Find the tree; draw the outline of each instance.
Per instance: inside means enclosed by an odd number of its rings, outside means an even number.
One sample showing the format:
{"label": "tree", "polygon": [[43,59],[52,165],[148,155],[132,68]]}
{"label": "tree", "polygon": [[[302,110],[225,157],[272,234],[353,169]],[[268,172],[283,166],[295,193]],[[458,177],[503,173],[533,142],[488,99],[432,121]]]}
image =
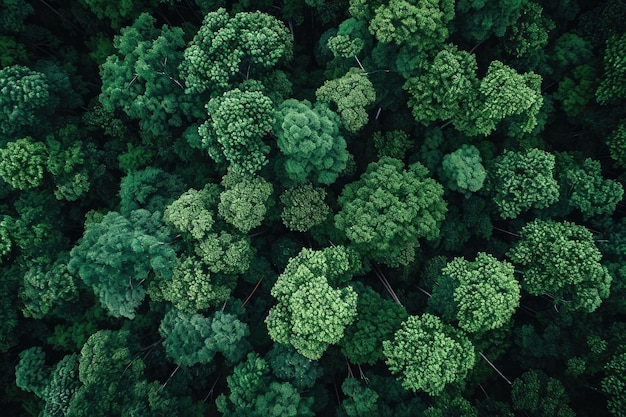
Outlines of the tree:
{"label": "tree", "polygon": [[600,264],[601,252],[596,248],[593,235],[585,227],[569,222],[559,222],[537,219],[525,225],[519,233],[520,240],[507,254],[512,261],[523,269],[521,285],[523,289],[534,295],[547,294],[553,298],[555,304],[570,310],[592,312],[598,308],[604,298],[608,297],[612,278],[605,266]]}
{"label": "tree", "polygon": [[315,415],[311,410],[313,398],[303,398],[294,386],[287,382],[281,383],[269,380],[269,367],[267,361],[261,358],[255,353],[250,353],[246,361],[242,362],[235,367],[233,374],[227,377],[228,386],[230,390],[230,395],[221,394],[216,401],[217,408],[225,416],[245,415],[253,417],[267,416],[272,417],[286,416],[290,417],[301,416],[307,417]]}
{"label": "tree", "polygon": [[344,76],[336,79],[325,81],[323,85],[316,90],[316,95],[318,102],[330,104],[333,103],[336,107],[341,119],[344,128],[351,133],[355,133],[361,130],[368,122],[368,116],[366,110],[376,100],[376,93],[373,85],[364,72],[357,68],[351,68]]}
{"label": "tree", "polygon": [[342,401],[341,406],[337,412],[337,416],[341,417],[345,416],[352,417],[370,417],[379,416],[378,411],[378,406],[377,402],[379,395],[373,390],[365,386],[363,386],[361,382],[354,378],[349,377],[344,380],[341,387],[343,392],[347,397]]}
{"label": "tree", "polygon": [[279,379],[284,380],[292,384],[298,389],[302,391],[314,387],[316,380],[324,373],[318,362],[312,361],[297,352],[291,345],[275,344],[265,357],[270,366],[273,373]]}
{"label": "tree", "polygon": [[513,402],[513,408],[518,411],[528,412],[534,415],[542,417],[554,416],[559,417],[573,417],[577,414],[568,406],[569,399],[561,382],[557,379],[549,377],[541,370],[530,370],[514,381],[511,390],[511,394]]}
{"label": "tree", "polygon": [[505,48],[507,52],[519,58],[531,54],[541,52],[548,42],[549,32],[555,28],[555,24],[553,20],[543,15],[543,7],[536,3],[531,1],[529,2],[524,2],[519,19],[513,25],[508,28],[505,44]]}
{"label": "tree", "polygon": [[192,188],[182,194],[165,208],[163,215],[163,219],[165,223],[170,225],[187,236],[197,240],[203,239],[213,228],[215,221],[214,206],[216,202],[215,187],[208,185],[199,191]]}
{"label": "tree", "polygon": [[373,365],[383,358],[382,347],[383,341],[389,340],[407,318],[407,313],[404,307],[390,300],[383,298],[370,287],[366,288],[358,293],[357,306],[357,316],[353,323],[346,328],[344,337],[340,343],[342,353],[352,362],[358,364],[368,364]]}
{"label": "tree", "polygon": [[460,148],[453,152],[444,156],[442,163],[442,178],[449,189],[463,193],[467,198],[473,193],[480,190],[487,175],[487,173],[483,165],[479,150],[474,145],[462,145]]}
{"label": "tree", "polygon": [[33,141],[32,137],[25,137],[12,142],[7,143],[5,148],[0,149],[0,177],[14,188],[22,190],[39,187],[43,184],[47,152],[46,145],[40,142]]}
{"label": "tree", "polygon": [[276,113],[276,122],[273,130],[277,138],[277,145],[285,157],[284,168],[288,178],[296,184],[302,184],[308,181],[323,184],[332,184],[345,168],[348,157],[345,139],[339,134],[340,122],[339,117],[325,105],[321,104],[312,105],[308,100],[300,101],[293,99],[288,99],[279,106]]}
{"label": "tree", "polygon": [[502,155],[494,159],[493,167],[490,171],[490,179],[489,190],[495,194],[494,202],[502,218],[516,218],[521,213],[532,208],[545,208],[559,200],[559,189],[558,184],[554,177],[555,156],[547,152],[535,148],[518,152],[505,150]]}
{"label": "tree", "polygon": [[81,240],[71,251],[67,270],[74,274],[78,274],[87,286],[91,287],[103,306],[107,309],[110,315],[118,317],[134,318],[136,309],[144,299],[146,292],[143,282],[152,278],[151,271],[166,279],[171,278],[176,259],[176,255],[172,247],[163,243],[170,241],[168,231],[161,226],[161,213],[152,214],[142,209],[131,212],[128,219],[116,212],[110,212],[103,217],[100,223],[89,223]]}
{"label": "tree", "polygon": [[458,321],[459,327],[470,333],[477,333],[484,332],[501,327],[509,322],[519,304],[520,296],[520,286],[514,276],[514,266],[506,261],[500,261],[488,254],[480,252],[474,261],[468,261],[463,258],[455,258],[442,269],[438,283],[433,289],[432,294],[428,301],[430,307],[443,313],[443,317],[449,321]]}
{"label": "tree", "polygon": [[144,209],[154,213],[158,211],[163,212],[168,205],[184,192],[187,188],[181,179],[176,175],[166,172],[159,168],[151,167],[129,173],[121,179],[119,195],[120,199],[120,205],[119,212],[124,216],[129,216],[132,211],[139,209]]}
{"label": "tree", "polygon": [[45,364],[45,354],[41,347],[32,347],[22,351],[19,355],[19,361],[15,368],[16,384],[20,389],[34,393],[38,397],[43,398],[45,394],[51,375],[51,368]]}
{"label": "tree", "polygon": [[249,91],[236,88],[210,100],[206,107],[210,118],[197,129],[202,139],[202,146],[216,162],[227,161],[233,169],[251,174],[261,169],[268,162],[267,158],[270,148],[263,140],[265,136],[269,134],[275,121],[272,100],[259,91]]}
{"label": "tree", "polygon": [[596,92],[596,96],[598,103],[605,105],[617,102],[622,99],[626,98],[626,61],[626,35],[612,35],[607,41],[604,57],[604,75]]}
{"label": "tree", "polygon": [[475,41],[481,42],[493,35],[497,37],[503,37],[507,29],[515,23],[521,15],[524,7],[528,2],[528,0],[501,0],[488,2],[481,0],[459,0],[456,4],[457,17],[455,21],[461,34],[466,38]]}
{"label": "tree", "polygon": [[374,16],[370,21],[369,30],[381,42],[394,42],[399,45],[406,45],[414,48],[416,53],[435,49],[445,42],[449,33],[448,24],[454,17],[454,2],[450,0],[431,0],[425,1],[403,0],[391,0],[375,9]]}
{"label": "tree", "polygon": [[626,404],[626,398],[624,394],[626,387],[626,378],[624,377],[626,369],[626,353],[615,354],[607,364],[603,367],[607,375],[601,380],[600,385],[603,392],[609,397],[607,401],[607,408],[615,417],[623,417]]}
{"label": "tree", "polygon": [[299,255],[291,259],[284,271],[278,278],[270,293],[279,301],[272,307],[266,319],[269,335],[277,343],[290,344],[301,354],[311,360],[318,360],[330,344],[337,344],[344,335],[345,328],[353,321],[356,315],[357,294],[351,287],[333,288],[329,283],[334,283],[342,275],[350,276],[355,267],[348,252],[345,248],[339,246],[319,251],[302,250]]}
{"label": "tree", "polygon": [[443,187],[431,178],[427,178],[428,170],[422,165],[414,162],[406,171],[402,162],[391,158],[382,158],[377,162],[372,162],[358,180],[344,187],[338,201],[341,209],[335,217],[335,224],[337,228],[344,231],[354,247],[365,256],[377,262],[381,262],[391,266],[407,263],[411,258],[419,238],[434,239],[439,235],[439,227],[445,216],[446,204],[443,198]]}
{"label": "tree", "polygon": [[283,224],[289,229],[294,231],[305,232],[327,220],[331,213],[330,207],[325,203],[326,192],[324,188],[318,187],[314,187],[309,183],[297,187],[286,189],[280,196],[280,201],[283,206],[281,217]]}
{"label": "tree", "polygon": [[379,159],[385,156],[401,160],[403,160],[407,151],[414,145],[413,141],[406,132],[399,130],[392,130],[394,131],[383,132],[375,132],[372,136],[372,140],[377,151],[377,155]]}
{"label": "tree", "polygon": [[478,106],[477,99],[477,93],[479,82],[476,74],[478,67],[475,56],[465,51],[459,51],[455,45],[447,45],[436,54],[431,64],[423,64],[425,68],[419,75],[408,78],[403,87],[410,95],[408,104],[416,121],[424,125],[428,125],[432,122],[438,120],[450,120],[458,131],[470,133],[473,128],[471,120]]}
{"label": "tree", "polygon": [[184,52],[184,60],[180,65],[180,70],[185,83],[187,93],[223,92],[229,89],[237,78],[247,79],[251,76],[258,79],[263,73],[281,63],[288,62],[293,56],[292,37],[285,25],[274,17],[258,11],[252,12],[240,12],[231,17],[223,7],[216,11],[208,13],[204,18],[202,25]]}
{"label": "tree", "polygon": [[16,65],[0,69],[0,137],[1,141],[11,140],[25,132],[28,128],[37,124],[41,117],[51,110],[48,106],[50,97],[47,80],[44,74],[19,65]]}
{"label": "tree", "polygon": [[518,130],[524,133],[530,133],[538,125],[537,116],[544,100],[541,94],[541,76],[531,72],[521,74],[497,60],[491,62],[485,76],[480,82],[479,91],[479,102],[482,103],[475,121],[476,129],[479,134],[487,135],[494,131],[498,123],[504,119],[512,118],[514,124]]}
{"label": "tree", "polygon": [[607,140],[607,145],[609,148],[611,154],[611,158],[615,161],[615,165],[620,166],[618,167],[626,168],[626,118],[619,125],[612,133]]}
{"label": "tree", "polygon": [[247,174],[243,174],[235,170],[230,169],[226,175],[222,178],[222,185],[226,188],[220,195],[220,200],[218,204],[218,213],[227,223],[231,224],[241,232],[247,233],[254,228],[260,226],[264,218],[270,204],[270,197],[273,192],[273,185],[260,176]]}
{"label": "tree", "polygon": [[201,104],[196,96],[184,94],[184,86],[178,74],[178,66],[182,61],[185,43],[182,28],[171,28],[164,24],[161,28],[155,27],[156,20],[147,13],[142,13],[131,26],[122,29],[121,34],[114,37],[115,54],[108,57],[100,68],[102,87],[99,99],[104,109],[112,112],[119,108],[131,118],[138,119],[142,130],[156,136],[162,135],[171,126],[182,126],[185,114],[195,117],[202,117]]}
{"label": "tree", "polygon": [[431,395],[435,396],[442,392],[448,384],[461,381],[473,366],[475,361],[474,347],[463,333],[444,323],[437,317],[427,313],[420,316],[409,316],[394,335],[393,339],[383,342],[383,352],[385,356],[385,361],[393,374],[400,373],[403,387],[414,392],[422,390]]}
{"label": "tree", "polygon": [[0,30],[3,32],[21,32],[24,28],[24,20],[34,12],[32,5],[26,1],[22,0],[3,0],[0,4]]}

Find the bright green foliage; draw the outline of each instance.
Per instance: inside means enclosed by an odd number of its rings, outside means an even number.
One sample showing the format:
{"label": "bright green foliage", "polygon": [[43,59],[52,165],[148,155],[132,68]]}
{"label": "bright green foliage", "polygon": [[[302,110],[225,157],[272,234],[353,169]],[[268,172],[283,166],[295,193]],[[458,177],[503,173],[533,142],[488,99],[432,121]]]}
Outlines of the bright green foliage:
{"label": "bright green foliage", "polygon": [[226,91],[236,79],[242,75],[244,79],[258,78],[265,72],[278,64],[288,62],[293,56],[292,36],[286,26],[274,17],[258,11],[252,12],[240,12],[231,17],[224,8],[208,13],[204,18],[202,25],[192,41],[184,51],[184,60],[179,67],[188,93],[202,93],[206,91]]}
{"label": "bright green foliage", "polygon": [[342,353],[353,363],[374,365],[378,361],[383,359],[382,344],[384,340],[389,340],[400,327],[401,323],[407,319],[407,313],[403,306],[384,298],[367,286],[366,289],[358,294],[356,320],[346,328],[344,337],[340,343]]}
{"label": "bright green foliage", "polygon": [[294,231],[305,232],[309,230],[313,227],[322,223],[328,218],[331,213],[330,207],[325,202],[326,192],[323,188],[315,187],[307,183],[307,184],[286,190],[281,194],[280,199],[283,206],[281,217],[283,224],[289,229]]}
{"label": "bright green foliage", "polygon": [[534,295],[547,294],[554,298],[554,303],[572,310],[594,311],[609,294],[610,284],[612,279],[606,267],[600,264],[601,254],[595,245],[595,239],[587,228],[568,222],[545,221],[537,219],[524,226],[519,233],[521,239],[507,254],[518,267],[524,271],[521,284],[523,289]]}
{"label": "bright green foliage", "polygon": [[218,213],[225,221],[244,233],[248,232],[254,228],[260,226],[264,218],[270,203],[269,199],[273,191],[273,185],[260,176],[247,174],[243,174],[235,170],[229,170],[227,174],[222,178],[222,185],[226,188],[220,195],[220,201],[218,205]]}
{"label": "bright green foliage", "polygon": [[503,37],[508,27],[512,26],[520,17],[523,9],[529,0],[498,0],[494,1],[476,0],[458,0],[456,4],[457,17],[456,21],[459,31],[463,36],[475,41],[482,41],[493,35],[497,37]]}
{"label": "bright green foliage", "polygon": [[142,209],[131,212],[128,219],[116,212],[109,212],[100,223],[92,223],[88,225],[82,238],[70,253],[68,268],[71,273],[78,274],[87,285],[92,288],[102,304],[112,316],[134,318],[135,310],[142,302],[146,292],[142,283],[151,277],[151,270],[166,279],[170,279],[177,258],[173,248],[165,244],[170,238],[162,226],[160,213],[152,214]]}
{"label": "bright green foliage", "polygon": [[197,240],[203,239],[212,229],[215,221],[213,210],[214,197],[209,186],[199,191],[192,188],[187,191],[166,207],[164,211],[163,218],[164,222],[172,226],[177,230]]}
{"label": "bright green foliage", "polygon": [[10,253],[13,245],[10,236],[10,229],[14,223],[14,221],[11,217],[3,214],[0,218],[0,258]]}
{"label": "bright green foliage", "polygon": [[[514,276],[514,266],[505,261],[500,261],[488,254],[480,252],[474,261],[469,261],[459,257],[452,260],[441,271],[438,285],[433,288],[432,295],[429,299],[429,306],[444,312],[443,317],[450,321],[458,321],[459,327],[471,333],[483,332],[501,327],[509,322],[520,302],[520,286]],[[452,311],[454,315],[444,314]]]}
{"label": "bright green foliage", "polygon": [[442,178],[449,189],[463,193],[467,198],[473,193],[481,189],[487,173],[483,165],[479,150],[474,145],[464,145],[454,152],[444,156],[442,163]]}
{"label": "bright green foliage", "polygon": [[319,251],[303,249],[298,256],[290,260],[285,270],[279,277],[270,293],[278,300],[278,304],[272,307],[266,319],[269,335],[277,343],[290,344],[301,354],[311,360],[318,360],[330,344],[337,344],[344,335],[345,328],[356,318],[357,293],[349,286],[337,289],[328,284],[333,283],[342,275],[349,274],[354,267],[347,250],[339,246]]}
{"label": "bright green foliage", "polygon": [[603,378],[600,384],[602,391],[608,396],[607,405],[608,410],[616,417],[625,417],[626,415],[626,353],[622,353],[612,357],[611,359],[604,367],[607,377]]}
{"label": "bright green foliage", "polygon": [[532,72],[520,74],[514,69],[497,60],[491,62],[485,76],[480,82],[479,91],[479,102],[482,103],[479,108],[479,113],[475,121],[477,131],[481,134],[487,135],[494,131],[499,122],[506,118],[512,117],[516,126],[521,132],[531,133],[538,123],[537,117],[543,102],[541,91],[542,77]]}
{"label": "bright green foliage", "polygon": [[446,41],[449,33],[448,24],[454,17],[454,0],[390,0],[387,5],[382,5],[376,8],[374,17],[370,20],[369,30],[379,41],[388,43],[393,42],[397,44],[410,46],[416,53],[433,50]]}
{"label": "bright green foliage", "polygon": [[151,212],[162,211],[179,196],[188,189],[179,177],[168,173],[158,168],[152,167],[148,167],[142,170],[128,173],[121,181],[119,194],[120,198],[120,213],[126,217],[133,211],[139,209],[145,209]]}
{"label": "bright green foliage", "polygon": [[0,3],[0,30],[3,32],[21,32],[24,28],[24,20],[35,11],[32,6],[27,0],[2,0]]}
{"label": "bright green foliage", "polygon": [[626,119],[620,123],[620,124],[612,133],[607,140],[607,145],[610,151],[612,159],[614,160],[616,165],[623,168],[626,168]]}
{"label": "bright green foliage", "polygon": [[565,76],[559,83],[558,91],[553,94],[554,98],[560,101],[563,108],[567,115],[571,117],[579,116],[585,109],[588,103],[593,100],[597,85],[597,80],[599,75],[597,70],[594,66],[586,64],[581,64],[572,71],[570,76]]}
{"label": "bright green foliage", "polygon": [[604,75],[596,93],[597,102],[604,105],[617,102],[622,99],[626,98],[626,34],[612,36],[607,40],[604,58]]}
{"label": "bright green foliage", "polygon": [[232,375],[227,377],[228,386],[231,393],[227,396],[223,394],[216,401],[217,408],[225,417],[246,415],[252,417],[280,417],[284,416],[293,417],[299,416],[308,417],[314,414],[310,408],[314,398],[303,398],[291,384],[286,382],[282,383],[269,381],[269,367],[267,361],[258,357],[257,353],[249,353],[246,361],[236,365]]}
{"label": "bright green foliage", "polygon": [[372,136],[372,141],[377,150],[377,154],[379,159],[386,156],[397,159],[403,160],[407,151],[414,145],[414,143],[406,132],[399,130],[393,130],[395,131],[381,132],[375,132]]}
{"label": "bright green foliage", "polygon": [[402,161],[390,158],[383,158],[376,162],[370,163],[358,181],[345,185],[338,200],[342,210],[335,216],[335,224],[337,228],[344,231],[356,249],[364,255],[377,262],[381,262],[391,266],[406,262],[404,254],[411,253],[418,244],[417,239],[424,238],[431,240],[439,235],[439,227],[445,216],[446,204],[443,198],[443,187],[431,178],[427,177],[428,171],[422,164],[414,163],[405,171]]}
{"label": "bright green foliage", "polygon": [[24,275],[23,282],[23,286],[20,291],[20,298],[24,305],[22,311],[25,317],[32,317],[36,319],[40,319],[47,315],[53,315],[61,313],[66,304],[72,303],[78,300],[78,286],[77,279],[68,272],[67,268],[67,264],[69,257],[67,252],[61,252],[56,260],[52,265],[38,264],[32,265]]}
{"label": "bright green foliage", "polygon": [[350,132],[355,133],[362,129],[368,123],[368,116],[366,110],[376,100],[376,93],[373,85],[363,70],[356,68],[351,68],[344,76],[337,79],[329,80],[325,81],[323,85],[316,90],[316,96],[318,101],[324,103],[334,103],[340,116],[344,128]]}
{"label": "bright green foliage", "polygon": [[502,218],[516,218],[524,211],[534,208],[538,209],[545,208],[559,200],[559,189],[558,184],[553,175],[555,164],[555,156],[547,152],[535,148],[518,152],[505,150],[502,155],[494,159],[493,167],[489,172],[491,182],[489,188],[495,195],[493,200]]}
{"label": "bright green foliage", "polygon": [[44,74],[32,70],[26,67],[17,65],[0,69],[0,135],[10,139],[38,121],[41,114],[46,112],[49,102],[49,95],[47,79]]}
{"label": "bright green foliage", "polygon": [[542,370],[531,370],[526,372],[519,378],[515,380],[511,388],[511,393],[514,410],[521,411],[539,417],[573,417],[577,414],[568,406],[569,398],[563,386],[559,380],[548,376]]}
{"label": "bright green foliage", "polygon": [[580,211],[585,219],[600,215],[610,215],[615,211],[618,204],[622,200],[624,193],[623,187],[619,182],[604,178],[602,174],[600,162],[589,158],[585,159],[581,164],[577,164],[570,158],[564,155],[562,156],[564,160],[562,163],[565,171],[559,176],[559,180],[563,195],[564,193],[570,206]]}
{"label": "bright green foliage", "polygon": [[300,390],[305,390],[313,387],[317,379],[321,376],[323,372],[317,361],[310,360],[297,352],[291,346],[282,344],[275,344],[265,357],[271,368],[274,375],[279,379],[288,381]]}
{"label": "bright green foliage", "polygon": [[363,20],[358,20],[354,18],[349,18],[340,24],[336,33],[328,39],[327,43],[328,49],[332,52],[335,57],[350,58],[355,57],[365,50],[366,51],[371,48],[373,41],[372,37],[367,28],[367,21]]}
{"label": "bright green foliage", "polygon": [[383,4],[386,2],[383,0],[349,0],[350,5],[349,8],[350,15],[357,19],[361,19],[370,21],[374,16],[374,11]]}
{"label": "bright green foliage", "polygon": [[314,183],[331,184],[336,180],[340,172],[345,169],[348,156],[345,139],[339,134],[340,123],[339,116],[328,108],[325,104],[318,104],[314,106],[307,100],[301,101],[290,99],[283,102],[279,107],[276,114],[276,123],[274,127],[274,133],[277,137],[277,145],[285,157],[284,168],[288,178],[298,184],[310,181]]}
{"label": "bright green foliage", "polygon": [[41,398],[45,395],[46,389],[50,379],[51,374],[51,370],[45,363],[45,354],[41,347],[32,347],[23,351],[19,355],[19,361],[16,366],[15,370],[16,380],[16,384],[20,389],[31,392]]}
{"label": "bright green foliage", "polygon": [[245,236],[234,235],[224,231],[217,233],[210,233],[196,246],[195,251],[209,270],[214,273],[235,274],[241,274],[248,270],[253,253],[253,250],[250,245],[250,239]]}
{"label": "bright green foliage", "polygon": [[230,298],[231,291],[235,288],[236,276],[211,272],[206,264],[195,255],[179,259],[173,271],[172,278],[168,280],[159,281],[156,295],[153,288],[149,289],[152,298],[162,298],[170,302],[178,309],[186,313],[193,313],[221,305]]}
{"label": "bright green foliage", "polygon": [[542,15],[543,9],[540,5],[531,1],[524,4],[521,13],[520,17],[514,25],[509,28],[508,35],[505,44],[505,50],[511,54],[519,58],[542,50],[548,42],[549,32],[555,28],[555,23],[548,17]]}
{"label": "bright green foliage", "polygon": [[475,355],[473,346],[464,334],[443,322],[437,317],[430,314],[424,314],[420,316],[410,316],[395,334],[392,340],[383,342],[383,352],[389,369],[395,374],[400,373],[403,387],[414,392],[420,390],[434,396],[442,392],[447,384],[461,381],[474,365]]}
{"label": "bright green foliage", "polygon": [[350,377],[343,381],[341,388],[344,394],[348,397],[343,400],[341,404],[341,408],[337,408],[337,417],[378,417],[378,394],[373,390],[364,385],[355,378]]}
{"label": "bright green foliage", "polygon": [[275,120],[272,100],[259,91],[243,91],[237,88],[213,99],[206,105],[210,119],[200,126],[198,131],[202,139],[202,146],[216,162],[228,161],[233,169],[249,173],[254,173],[268,163],[266,155],[270,152],[270,148],[262,139],[270,133]]}
{"label": "bright green foliage", "polygon": [[99,69],[102,80],[102,89],[99,99],[105,110],[112,111],[119,108],[132,119],[138,119],[141,129],[156,136],[163,134],[171,126],[181,126],[183,122],[183,113],[188,112],[192,113],[197,117],[201,117],[201,103],[197,102],[195,96],[185,95],[183,84],[178,79],[178,65],[182,60],[182,50],[185,44],[182,28],[171,28],[166,25],[160,28],[155,27],[156,20],[147,13],[142,13],[132,25],[121,30],[121,35],[115,36],[114,43],[116,54],[109,56]]}
{"label": "bright green foliage", "polygon": [[[452,394],[444,393],[441,395],[436,397],[434,405],[430,407],[424,412],[423,417],[478,417],[478,411],[466,400],[460,396],[455,396]],[[499,417],[504,417],[504,415],[499,415]]]}
{"label": "bright green foliage", "polygon": [[403,87],[410,95],[408,104],[416,121],[426,126],[435,120],[450,120],[457,129],[465,133],[470,127],[470,119],[475,117],[476,96],[479,83],[476,73],[478,67],[475,56],[465,51],[459,51],[455,45],[449,45],[437,53],[431,63],[425,64],[425,70],[419,75],[408,79]]}
{"label": "bright green foliage", "polygon": [[38,187],[43,184],[44,172],[47,156],[47,150],[45,144],[35,141],[30,137],[26,137],[12,142],[8,142],[4,148],[0,149],[0,176],[6,182],[16,189],[25,190]]}

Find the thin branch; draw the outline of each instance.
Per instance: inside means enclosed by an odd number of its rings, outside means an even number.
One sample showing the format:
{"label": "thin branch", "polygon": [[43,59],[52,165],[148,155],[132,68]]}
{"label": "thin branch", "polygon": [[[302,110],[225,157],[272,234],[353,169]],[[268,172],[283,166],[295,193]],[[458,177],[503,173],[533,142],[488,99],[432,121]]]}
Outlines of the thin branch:
{"label": "thin branch", "polygon": [[214,390],[215,387],[221,376],[222,375],[218,375],[217,379],[214,382],[209,391],[203,400],[203,402],[206,402],[209,397],[212,397]]}
{"label": "thin branch", "polygon": [[180,366],[179,364],[171,374],[164,384],[161,386],[157,392],[157,393],[164,389],[166,385],[167,385],[169,381],[176,373],[180,368]]}
{"label": "thin branch", "polygon": [[253,290],[244,301],[242,305],[242,307],[246,307],[245,306],[254,294],[260,285],[267,271],[267,269],[266,269],[261,277],[256,284]]}
{"label": "thin branch", "polygon": [[403,306],[397,295],[379,267],[376,264],[375,268],[375,272],[377,275],[379,279],[383,284],[385,288],[389,293],[394,301],[399,305]]}
{"label": "thin branch", "polygon": [[512,385],[512,382],[503,375],[501,371],[499,371],[497,367],[481,352],[478,352],[481,357],[500,375],[509,385]]}
{"label": "thin branch", "polygon": [[495,226],[492,226],[494,229],[508,234],[519,238],[519,235],[512,232],[508,231],[504,229],[499,228]]}

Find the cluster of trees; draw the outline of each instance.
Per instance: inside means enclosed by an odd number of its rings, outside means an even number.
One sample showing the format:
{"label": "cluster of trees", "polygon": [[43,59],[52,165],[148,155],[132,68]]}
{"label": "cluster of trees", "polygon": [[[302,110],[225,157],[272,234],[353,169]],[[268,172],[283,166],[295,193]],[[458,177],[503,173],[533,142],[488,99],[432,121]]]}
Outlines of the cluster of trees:
{"label": "cluster of trees", "polygon": [[623,201],[626,178],[626,3],[621,0],[480,1],[466,0],[145,0],[120,2],[0,0],[0,304],[0,404],[6,416],[350,416],[625,416],[626,404],[626,209]]}

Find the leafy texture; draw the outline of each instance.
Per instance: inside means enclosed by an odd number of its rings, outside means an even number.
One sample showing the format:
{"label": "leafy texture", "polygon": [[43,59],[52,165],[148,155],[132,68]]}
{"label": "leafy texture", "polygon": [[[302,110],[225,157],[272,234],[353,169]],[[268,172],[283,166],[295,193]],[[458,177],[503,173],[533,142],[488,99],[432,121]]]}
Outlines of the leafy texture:
{"label": "leafy texture", "polygon": [[220,201],[218,205],[218,213],[226,222],[231,224],[243,233],[247,233],[254,228],[261,225],[266,213],[273,190],[273,186],[261,176],[242,174],[235,170],[231,170],[222,178],[222,185],[226,188],[220,195]]}
{"label": "leafy texture", "polygon": [[392,340],[383,342],[383,352],[385,356],[385,361],[393,374],[401,374],[402,385],[407,389],[414,391],[422,390],[431,395],[436,395],[442,392],[448,384],[461,381],[473,366],[475,361],[474,348],[467,338],[459,331],[444,323],[438,318],[430,314],[425,314],[421,316],[410,316],[395,334]]}
{"label": "leafy texture", "polygon": [[469,145],[464,145],[454,152],[444,156],[442,163],[442,176],[445,181],[445,185],[451,190],[460,192],[469,197],[473,193],[481,189],[487,173],[482,163],[482,159],[478,150],[475,146]]}
{"label": "leafy texture", "polygon": [[31,137],[27,137],[8,143],[5,148],[0,149],[0,177],[14,188],[24,190],[41,186],[43,184],[45,163],[47,156],[47,150],[45,144],[34,141]]}
{"label": "leafy texture", "polygon": [[523,227],[519,234],[521,240],[507,253],[512,261],[523,269],[521,285],[523,289],[534,295],[549,294],[556,304],[572,310],[581,310],[589,312],[596,310],[604,299],[608,297],[612,278],[607,269],[600,264],[601,255],[595,244],[593,235],[584,227],[568,222],[534,220]]}
{"label": "leafy texture", "polygon": [[313,187],[310,183],[293,188],[287,189],[281,194],[280,199],[283,206],[281,217],[284,225],[291,230],[302,232],[306,232],[313,227],[322,223],[328,218],[331,213],[330,207],[325,202],[326,192],[323,188]]}
{"label": "leafy texture", "polygon": [[427,177],[428,170],[419,163],[413,164],[405,171],[402,161],[390,158],[383,158],[378,161],[370,164],[359,180],[345,186],[338,200],[342,210],[335,216],[335,226],[344,231],[356,249],[364,255],[375,261],[392,266],[404,263],[411,259],[411,253],[418,244],[417,239],[424,238],[431,240],[439,235],[439,227],[445,216],[446,204],[443,199],[443,187],[431,178]]}

